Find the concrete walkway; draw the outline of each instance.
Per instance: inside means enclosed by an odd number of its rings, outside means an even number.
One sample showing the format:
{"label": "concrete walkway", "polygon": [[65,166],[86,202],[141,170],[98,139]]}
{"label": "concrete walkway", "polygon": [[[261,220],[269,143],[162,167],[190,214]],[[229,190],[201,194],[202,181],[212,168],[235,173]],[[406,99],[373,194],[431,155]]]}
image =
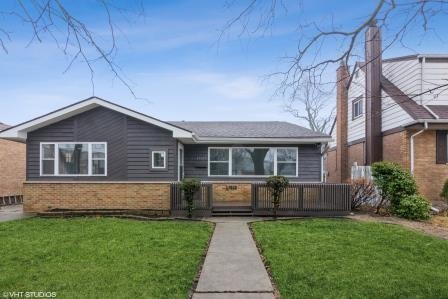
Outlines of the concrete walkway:
{"label": "concrete walkway", "polygon": [[274,290],[250,232],[247,224],[248,218],[211,218],[207,220],[216,222],[216,227],[211,242],[193,298],[198,299],[212,298],[221,299],[227,298],[270,299],[274,298]]}
{"label": "concrete walkway", "polygon": [[4,206],[0,207],[0,222],[2,222],[26,218],[26,217],[23,212],[23,208],[22,205],[13,205],[9,206]]}

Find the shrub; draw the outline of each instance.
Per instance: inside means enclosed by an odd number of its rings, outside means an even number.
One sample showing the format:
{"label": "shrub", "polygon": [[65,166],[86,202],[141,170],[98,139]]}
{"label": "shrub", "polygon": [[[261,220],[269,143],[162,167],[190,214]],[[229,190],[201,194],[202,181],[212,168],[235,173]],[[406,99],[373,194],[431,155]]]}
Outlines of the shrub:
{"label": "shrub", "polygon": [[356,179],[352,181],[351,186],[351,209],[354,210],[358,209],[362,206],[370,203],[374,200],[376,196],[376,192],[374,184],[370,181],[364,178],[359,178],[361,179]]}
{"label": "shrub", "polygon": [[407,196],[401,199],[398,206],[395,209],[395,215],[408,219],[415,220],[422,220],[429,219],[430,215],[430,204],[422,197],[418,195],[410,195],[412,196]]}
{"label": "shrub", "polygon": [[183,179],[181,183],[180,187],[184,194],[184,200],[187,202],[188,218],[192,217],[193,206],[194,196],[196,192],[200,190],[201,185],[199,180],[195,179]]}
{"label": "shrub", "polygon": [[289,184],[289,180],[286,177],[282,176],[271,176],[266,179],[267,186],[270,191],[272,195],[273,210],[274,214],[274,219],[278,218],[277,217],[277,211],[280,205],[280,198],[282,193]]}
{"label": "shrub", "polygon": [[393,213],[396,208],[397,208],[402,198],[417,194],[418,190],[415,180],[409,171],[405,170],[397,164],[389,162],[377,162],[372,165],[372,175],[373,175],[375,184],[377,185],[381,192],[382,199],[378,208],[384,204],[384,200],[389,202]]}
{"label": "shrub", "polygon": [[440,195],[444,200],[448,202],[448,179],[447,179],[444,184],[442,190],[441,194]]}

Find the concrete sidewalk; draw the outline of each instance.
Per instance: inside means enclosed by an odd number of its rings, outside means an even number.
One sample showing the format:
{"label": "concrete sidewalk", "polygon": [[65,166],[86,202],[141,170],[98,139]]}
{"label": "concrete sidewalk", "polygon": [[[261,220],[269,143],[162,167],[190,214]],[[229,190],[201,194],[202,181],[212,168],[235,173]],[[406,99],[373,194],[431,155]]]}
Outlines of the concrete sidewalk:
{"label": "concrete sidewalk", "polygon": [[202,270],[197,287],[192,299],[219,298],[243,298],[266,299],[274,298],[274,290],[250,232],[247,223],[248,219],[240,218],[219,218],[215,219],[208,219],[216,222],[216,227],[211,242]]}

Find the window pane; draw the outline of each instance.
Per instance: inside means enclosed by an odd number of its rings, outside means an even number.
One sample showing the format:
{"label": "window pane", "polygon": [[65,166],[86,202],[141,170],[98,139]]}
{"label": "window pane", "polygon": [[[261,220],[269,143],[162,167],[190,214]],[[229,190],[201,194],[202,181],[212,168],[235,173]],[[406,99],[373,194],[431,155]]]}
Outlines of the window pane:
{"label": "window pane", "polygon": [[59,174],[88,174],[88,144],[59,144]]}
{"label": "window pane", "polygon": [[295,148],[292,148],[288,149],[278,149],[277,152],[277,161],[288,161],[295,162],[296,160],[296,154],[297,152]]}
{"label": "window pane", "polygon": [[54,175],[54,160],[43,160],[42,163],[42,174],[49,175]]}
{"label": "window pane", "polygon": [[232,151],[232,175],[274,175],[274,149],[262,148],[233,148]]}
{"label": "window pane", "polygon": [[54,144],[42,144],[42,157],[45,159],[54,159]]}
{"label": "window pane", "polygon": [[103,144],[92,144],[92,158],[95,159],[105,159],[105,145]]}
{"label": "window pane", "polygon": [[229,153],[228,149],[210,149],[210,161],[229,161]]}
{"label": "window pane", "polygon": [[227,162],[217,162],[219,163],[210,162],[210,175],[229,175],[229,169],[228,171],[229,163]]}
{"label": "window pane", "polygon": [[105,173],[105,160],[93,160],[92,163],[92,174],[95,175],[104,175]]}
{"label": "window pane", "polygon": [[278,175],[292,176],[296,176],[296,164],[295,162],[293,163],[278,163],[277,169]]}
{"label": "window pane", "polygon": [[165,153],[163,152],[153,152],[153,159],[154,159],[153,163],[153,167],[165,167]]}

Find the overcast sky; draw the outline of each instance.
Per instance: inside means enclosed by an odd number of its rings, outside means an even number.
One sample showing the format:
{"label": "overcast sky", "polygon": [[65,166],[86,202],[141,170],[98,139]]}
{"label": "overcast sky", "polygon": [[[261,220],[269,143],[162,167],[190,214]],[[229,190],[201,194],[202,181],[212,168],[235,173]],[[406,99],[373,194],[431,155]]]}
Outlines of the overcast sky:
{"label": "overcast sky", "polygon": [[[230,18],[235,15],[249,1],[236,1],[234,6],[227,8],[224,1],[193,1],[147,1],[145,8],[146,18],[137,18],[131,23],[122,22],[117,38],[119,50],[115,59],[126,75],[137,95],[149,101],[134,99],[127,89],[99,64],[95,70],[95,95],[164,120],[284,120],[296,122],[290,115],[282,111],[282,99],[271,99],[276,85],[275,80],[266,80],[266,75],[284,68],[280,58],[286,55],[293,55],[298,41],[296,27],[298,18],[323,19],[332,15],[345,24],[351,24],[359,21],[359,17],[367,13],[371,3],[367,1],[313,1],[304,8],[305,16],[292,9],[287,15],[281,15],[271,31],[262,36],[240,37],[232,33],[217,44],[219,31]],[[11,41],[7,41],[8,54],[0,51],[0,122],[16,124],[86,98],[92,95],[89,71],[83,63],[77,61],[67,73],[63,73],[69,61],[47,36],[40,42],[34,42],[27,46],[32,35],[29,25],[13,19],[7,15],[1,15],[0,24],[7,27],[11,35]],[[108,34],[104,12],[92,1],[76,1],[84,5],[73,8],[75,13],[81,16],[106,43]],[[448,53],[447,44],[433,37],[416,41],[414,50],[427,53]],[[386,56],[413,54],[411,50],[397,46],[387,51]],[[4,11],[12,8],[16,1],[0,1],[0,10]],[[333,70],[329,70],[327,77],[335,76]]]}

